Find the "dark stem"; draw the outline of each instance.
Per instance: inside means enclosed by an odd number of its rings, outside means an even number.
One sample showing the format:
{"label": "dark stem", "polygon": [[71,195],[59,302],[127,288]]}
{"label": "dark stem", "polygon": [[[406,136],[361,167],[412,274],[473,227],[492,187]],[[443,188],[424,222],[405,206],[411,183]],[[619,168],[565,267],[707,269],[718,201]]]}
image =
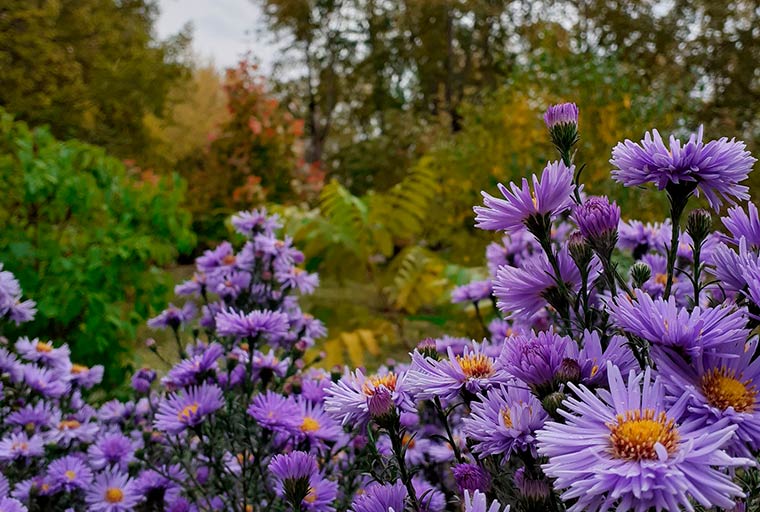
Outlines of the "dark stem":
{"label": "dark stem", "polygon": [[473,303],[475,310],[477,318],[483,330],[484,334],[486,338],[490,338],[490,334],[488,329],[485,323],[479,307],[478,301],[473,301]]}

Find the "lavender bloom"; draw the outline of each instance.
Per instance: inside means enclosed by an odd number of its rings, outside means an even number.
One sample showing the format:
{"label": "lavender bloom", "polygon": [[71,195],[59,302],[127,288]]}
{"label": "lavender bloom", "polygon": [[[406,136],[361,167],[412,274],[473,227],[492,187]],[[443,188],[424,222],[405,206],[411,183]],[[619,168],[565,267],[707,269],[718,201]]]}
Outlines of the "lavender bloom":
{"label": "lavender bloom", "polygon": [[302,399],[297,401],[298,409],[298,413],[295,419],[297,427],[295,431],[297,439],[307,439],[314,445],[324,444],[324,442],[335,442],[343,436],[343,430],[340,424],[335,421],[332,417],[326,414],[320,404],[315,404],[307,400]]}
{"label": "lavender bloom", "polygon": [[175,287],[174,291],[177,296],[190,296],[201,297],[203,292],[206,288],[207,284],[207,276],[203,273],[195,273],[191,279],[177,285]]}
{"label": "lavender bloom", "polygon": [[602,349],[601,339],[597,331],[590,332],[587,330],[583,332],[582,345],[578,358],[581,372],[581,381],[588,386],[601,386],[607,384],[607,362],[612,362],[622,372],[626,373],[632,369],[638,368],[638,363],[626,340],[623,336],[615,335],[609,340],[606,349]]}
{"label": "lavender bloom", "polygon": [[278,282],[282,284],[283,290],[288,289],[294,289],[303,294],[312,294],[319,285],[319,276],[315,273],[309,273],[297,267],[288,266],[288,268],[281,270],[275,272],[275,277]]}
{"label": "lavender bloom", "polygon": [[405,509],[405,504],[407,496],[407,492],[406,488],[402,482],[398,481],[393,484],[372,484],[368,486],[363,494],[357,494],[354,499],[350,510],[353,512],[403,512]]}
{"label": "lavender bloom", "polygon": [[281,485],[287,482],[302,479],[308,480],[314,475],[318,473],[318,468],[315,456],[302,451],[294,451],[288,454],[283,454],[275,455],[269,464],[268,469]]}
{"label": "lavender bloom", "polygon": [[594,196],[589,198],[580,205],[576,206],[573,210],[573,220],[576,222],[581,233],[585,238],[592,241],[604,238],[609,238],[617,232],[619,221],[620,223],[620,209],[614,200],[611,204],[606,196],[598,197]]}
{"label": "lavender bloom", "polygon": [[40,363],[45,366],[60,370],[69,368],[71,364],[70,361],[70,351],[68,346],[64,345],[58,348],[53,347],[52,342],[43,342],[37,339],[30,340],[26,337],[22,337],[17,340],[15,347],[18,353],[26,360]]}
{"label": "lavender bloom", "polygon": [[101,382],[104,374],[104,367],[101,365],[97,365],[90,367],[78,364],[72,364],[70,368],[70,373],[69,380],[71,384],[74,384],[84,389],[89,389]]}
{"label": "lavender bloom", "polygon": [[618,369],[609,362],[608,371],[610,392],[597,396],[585,387],[568,384],[578,398],[568,398],[564,403],[570,412],[559,411],[566,419],[565,423],[548,422],[538,433],[539,453],[550,460],[542,466],[547,476],[555,478],[555,488],[564,489],[563,500],[578,500],[567,510],[571,512],[609,510],[613,508],[620,511],[657,509],[668,510],[689,509],[691,498],[707,508],[717,506],[730,509],[734,498],[742,495],[741,490],[721,468],[747,464],[751,461],[729,457],[721,448],[737,428],[724,422],[710,426],[701,425],[691,420],[680,421],[685,406],[683,398],[668,408],[660,380],[651,381],[650,371],[637,375],[632,370],[626,385]]}
{"label": "lavender bloom", "polygon": [[510,191],[502,184],[497,185],[505,199],[498,199],[482,191],[485,206],[477,206],[473,208],[476,214],[476,227],[487,230],[502,230],[509,231],[521,229],[529,218],[537,216],[555,216],[572,205],[573,180],[574,166],[567,168],[563,162],[551,162],[543,171],[540,179],[534,174],[532,178],[532,190],[527,179],[523,179],[520,188],[514,183],[510,183]]}
{"label": "lavender bloom", "polygon": [[23,379],[25,384],[31,389],[45,397],[52,398],[58,398],[65,394],[69,389],[68,383],[60,378],[60,375],[46,368],[40,368],[30,365],[23,366]]}
{"label": "lavender bloom", "polygon": [[660,223],[649,223],[645,224],[636,220],[632,220],[628,222],[620,221],[618,228],[618,247],[632,251],[635,259],[639,259],[645,254],[650,251],[665,252],[669,239],[672,225],[670,220]]}
{"label": "lavender bloom", "polygon": [[3,271],[3,264],[0,262],[0,319],[7,315],[13,321],[18,325],[25,322],[31,321],[36,313],[36,303],[31,300],[21,301],[22,291],[18,281],[12,273],[8,271]]}
{"label": "lavender bloom", "polygon": [[10,488],[10,486],[7,478],[1,473],[0,474],[0,497],[4,497],[8,495]]}
{"label": "lavender bloom", "polygon": [[579,112],[575,103],[563,103],[550,106],[544,114],[544,120],[547,127],[550,130],[559,125],[577,125]]}
{"label": "lavender bloom", "polygon": [[749,333],[745,327],[746,323],[745,311],[727,306],[721,306],[713,308],[703,308],[695,307],[691,313],[685,308],[677,308],[674,297],[666,301],[662,299],[654,300],[639,289],[635,290],[636,302],[632,301],[621,295],[616,302],[609,305],[610,317],[613,322],[624,330],[656,345],[681,349],[691,356],[698,357],[705,351],[720,351],[725,347],[747,339]]}
{"label": "lavender bloom", "polygon": [[287,398],[270,390],[266,392],[256,395],[253,400],[247,411],[249,415],[257,421],[262,426],[270,430],[292,433],[296,431],[299,427],[298,418],[299,410],[293,399],[289,397]]}
{"label": "lavender bloom", "polygon": [[261,335],[276,339],[282,337],[287,333],[289,326],[287,315],[278,311],[253,311],[246,314],[239,311],[230,310],[221,312],[216,315],[215,320],[217,331],[221,336],[230,336],[240,338],[254,338]]}
{"label": "lavender bloom", "polygon": [[748,187],[738,184],[747,178],[755,160],[745,148],[745,143],[724,138],[704,144],[703,139],[703,126],[683,144],[672,135],[667,148],[657,130],[647,133],[639,145],[628,140],[614,147],[610,162],[615,168],[612,172],[613,179],[627,186],[637,186],[652,182],[661,190],[672,184],[696,188],[703,193],[712,207],[718,212],[724,199],[731,203],[736,201],[749,199]]}
{"label": "lavender bloom", "polygon": [[412,485],[419,502],[421,512],[443,512],[446,505],[446,497],[441,491],[432,485],[426,480],[418,476],[412,477]]}
{"label": "lavender bloom", "polygon": [[147,325],[152,328],[157,329],[170,328],[176,330],[181,326],[191,321],[196,316],[196,308],[194,302],[187,302],[180,308],[171,304],[157,316],[148,320]]}
{"label": "lavender bloom", "polygon": [[150,390],[152,384],[155,380],[157,376],[156,372],[149,368],[141,368],[132,376],[131,383],[132,387],[138,394],[147,394]]}
{"label": "lavender bloom", "polygon": [[719,243],[710,256],[708,261],[712,267],[709,270],[721,284],[721,289],[725,292],[732,296],[743,290],[748,286],[748,282],[747,278],[753,274],[752,269],[756,268],[760,268],[760,255],[748,250],[746,238],[742,237],[738,243],[738,252],[730,248],[723,243]]}
{"label": "lavender bloom", "polygon": [[185,387],[191,385],[200,384],[199,380],[205,373],[215,371],[217,367],[217,361],[224,353],[223,347],[217,343],[212,343],[207,347],[203,348],[200,352],[187,359],[182,360],[174,366],[162,380],[163,384],[174,388]]}
{"label": "lavender bloom", "polygon": [[377,392],[383,388],[391,393],[393,402],[397,407],[402,408],[406,406],[409,400],[405,390],[404,376],[389,372],[366,377],[359,369],[354,372],[344,375],[339,381],[332,384],[326,391],[327,396],[324,405],[325,411],[344,425],[353,422],[365,425],[370,418],[369,401]]}
{"label": "lavender bloom", "polygon": [[28,430],[39,431],[41,428],[50,426],[53,419],[54,410],[52,405],[44,401],[39,401],[33,405],[29,403],[22,408],[9,414],[5,419],[5,424],[23,427]]}
{"label": "lavender bloom", "polygon": [[746,213],[741,206],[736,206],[728,209],[727,216],[720,218],[722,222],[732,235],[730,241],[737,245],[742,238],[745,238],[747,244],[755,249],[760,248],[760,218],[755,203],[747,202],[748,210]]}
{"label": "lavender bloom", "polygon": [[276,355],[272,349],[266,354],[256,350],[253,354],[253,359],[251,364],[252,370],[252,377],[255,379],[262,378],[262,374],[271,376],[284,377],[286,374],[291,362],[290,358],[286,358],[281,361]]}
{"label": "lavender bloom", "polygon": [[507,372],[530,386],[540,395],[551,389],[555,376],[565,359],[578,360],[578,345],[567,336],[561,336],[552,332],[540,332],[536,334],[519,335],[512,338],[505,344],[501,359]]}
{"label": "lavender bloom", "polygon": [[252,276],[249,272],[239,271],[231,271],[219,276],[219,279],[213,279],[214,290],[222,299],[231,300],[237,298],[243,291],[247,290],[250,285]]}
{"label": "lavender bloom", "polygon": [[491,298],[492,288],[492,283],[490,279],[489,280],[475,281],[455,288],[451,294],[451,303],[477,302]]}
{"label": "lavender bloom", "polygon": [[452,470],[458,489],[460,493],[468,492],[480,491],[486,493],[491,490],[491,478],[490,473],[477,464],[465,463],[453,465]]}
{"label": "lavender bloom", "polygon": [[198,387],[195,387],[172,394],[167,398],[161,401],[156,414],[154,424],[157,429],[172,434],[180,433],[189,427],[195,427],[203,422],[208,415],[212,414],[224,405],[222,390],[216,386],[205,383]]}
{"label": "lavender bloom", "polygon": [[91,467],[96,470],[114,466],[121,471],[126,471],[129,464],[135,460],[134,454],[135,448],[131,440],[121,433],[108,433],[98,439],[95,444],[90,446],[87,452]]}
{"label": "lavender bloom", "polygon": [[0,511],[5,512],[28,512],[28,508],[19,501],[13,498],[5,497],[0,499]]}
{"label": "lavender bloom", "polygon": [[474,451],[482,455],[493,455],[504,454],[504,460],[508,459],[514,451],[528,452],[535,458],[535,431],[542,427],[548,416],[539,402],[522,383],[512,381],[511,385],[494,387],[486,394],[481,395],[471,405],[472,411],[469,417],[464,418],[464,432],[470,440],[475,441]]}
{"label": "lavender bloom", "polygon": [[418,351],[412,352],[412,364],[406,376],[406,389],[418,399],[432,399],[436,397],[446,400],[454,399],[460,392],[478,393],[498,383],[503,383],[509,380],[510,376],[500,361],[483,353],[483,347],[474,342],[472,349],[465,348],[462,355],[455,355],[449,347],[448,358],[440,361],[424,356]]}
{"label": "lavender bloom", "polygon": [[253,253],[244,249],[236,256],[232,246],[228,241],[223,242],[213,250],[206,250],[203,255],[196,259],[196,265],[199,271],[210,276],[216,273],[234,270],[249,270],[254,260]]}
{"label": "lavender bloom", "polygon": [[751,450],[760,448],[760,400],[758,400],[758,386],[760,386],[760,359],[752,360],[758,345],[756,336],[746,343],[739,341],[727,348],[728,354],[723,357],[706,352],[702,357],[688,363],[679,356],[667,350],[657,349],[653,352],[659,375],[666,389],[676,396],[686,390],[691,397],[688,409],[690,417],[705,425],[717,424],[724,418],[737,427],[733,440],[729,446],[730,454],[753,458]]}
{"label": "lavender bloom", "polygon": [[50,463],[47,470],[47,478],[54,489],[61,489],[68,493],[79,489],[88,489],[92,483],[93,473],[81,457],[72,455],[69,455],[56,460]]}
{"label": "lavender bloom", "polygon": [[232,216],[231,222],[236,231],[243,236],[251,237],[258,233],[262,233],[271,236],[273,232],[282,227],[277,214],[269,216],[265,208],[248,211],[242,211]]}
{"label": "lavender bloom", "polygon": [[469,491],[465,489],[464,494],[464,512],[510,512],[510,506],[508,505],[502,508],[501,502],[494,500],[489,505],[485,494],[477,490],[471,495]]}
{"label": "lavender bloom", "polygon": [[336,510],[333,504],[338,494],[338,487],[337,483],[327,479],[316,473],[310,477],[308,491],[301,504],[302,508],[309,512],[332,512]]}
{"label": "lavender bloom", "polygon": [[44,454],[44,442],[42,437],[38,435],[29,436],[21,431],[20,433],[12,433],[0,440],[0,461],[14,461],[20,459],[27,459],[39,457]]}
{"label": "lavender bloom", "polygon": [[109,471],[101,474],[95,480],[94,484],[87,490],[86,499],[89,507],[88,510],[95,512],[131,512],[140,500],[140,496],[134,491],[134,481],[126,474],[118,473]]}

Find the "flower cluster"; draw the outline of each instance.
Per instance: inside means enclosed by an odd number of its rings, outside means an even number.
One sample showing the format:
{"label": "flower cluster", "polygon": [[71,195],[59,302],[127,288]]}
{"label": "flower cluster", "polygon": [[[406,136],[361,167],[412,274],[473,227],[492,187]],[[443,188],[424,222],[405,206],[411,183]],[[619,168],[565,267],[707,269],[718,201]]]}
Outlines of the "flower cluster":
{"label": "flower cluster", "polygon": [[[687,211],[692,195],[703,194],[713,206],[746,199],[745,179],[754,161],[740,143],[723,139],[704,143],[701,129],[684,144],[673,138],[666,148],[656,131],[638,145],[627,141],[613,150],[613,176],[627,186],[651,182],[669,195],[671,217],[658,224],[625,219],[614,200],[585,195],[573,162],[579,134],[577,107],[566,104],[551,107],[544,118],[560,159],[521,184],[500,185],[501,199],[484,193],[484,205],[475,208],[478,227],[503,232],[486,250],[487,276],[453,290],[452,301],[472,308],[487,336],[479,340],[448,336],[420,341],[406,362],[390,362],[376,369],[321,370],[314,343],[326,334],[323,324],[300,309],[298,295],[314,292],[319,278],[300,268],[304,258],[289,239],[277,239],[278,219],[262,211],[244,212],[231,219],[242,244],[225,242],[198,258],[193,278],[175,288],[183,303],[170,306],[148,323],[165,331],[176,345],[177,363],[168,363],[169,346],[148,345],[167,367],[139,369],[132,378],[133,400],[89,404],[103,370],[72,364],[67,347],[23,337],[0,350],[0,510],[188,511],[429,512],[573,511],[756,510],[760,435],[760,342],[754,332],[760,324],[760,221],[754,204],[735,205],[722,220],[726,233],[713,232],[711,213],[701,209]],[[9,272],[0,272],[0,319],[20,323],[33,317],[35,304],[21,299],[21,288]]]}

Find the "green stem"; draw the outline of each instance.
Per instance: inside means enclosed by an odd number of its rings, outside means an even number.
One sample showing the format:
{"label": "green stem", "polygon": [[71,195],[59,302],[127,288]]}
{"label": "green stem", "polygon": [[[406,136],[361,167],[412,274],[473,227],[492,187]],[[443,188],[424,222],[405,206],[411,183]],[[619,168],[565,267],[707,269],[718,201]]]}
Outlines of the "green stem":
{"label": "green stem", "polygon": [[474,309],[475,307],[476,316],[483,330],[484,334],[486,338],[490,338],[490,334],[487,327],[485,323],[479,307],[479,305],[477,301],[473,301]]}

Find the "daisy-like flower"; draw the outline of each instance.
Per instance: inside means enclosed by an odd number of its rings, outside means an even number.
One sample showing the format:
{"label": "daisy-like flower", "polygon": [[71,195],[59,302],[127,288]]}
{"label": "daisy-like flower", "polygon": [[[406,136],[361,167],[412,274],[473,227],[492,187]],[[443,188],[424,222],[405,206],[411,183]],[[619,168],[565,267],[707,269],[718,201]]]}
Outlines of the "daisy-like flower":
{"label": "daisy-like flower", "polygon": [[742,496],[742,492],[723,468],[752,463],[748,460],[729,457],[723,449],[736,428],[724,422],[708,425],[690,419],[680,422],[685,406],[684,398],[669,407],[660,380],[652,382],[649,369],[638,375],[631,371],[627,385],[616,366],[608,364],[609,392],[598,396],[583,386],[569,385],[577,397],[569,398],[564,403],[568,411],[559,410],[566,419],[564,423],[549,422],[537,433],[539,453],[549,459],[542,467],[547,476],[554,478],[555,489],[565,489],[561,497],[564,501],[577,500],[567,511],[572,512],[608,510],[628,511],[692,509],[691,499],[708,508],[715,507],[731,508],[734,504],[733,498]]}
{"label": "daisy-like flower", "polygon": [[284,269],[276,270],[275,277],[284,289],[293,289],[297,290],[302,294],[312,294],[319,285],[319,276],[315,273],[309,273],[300,268],[289,265]]}
{"label": "daisy-like flower", "polygon": [[219,312],[215,318],[216,328],[219,335],[240,338],[254,338],[258,336],[264,336],[270,339],[277,339],[287,334],[289,327],[287,315],[279,311],[262,310],[248,313],[232,310]]}
{"label": "daisy-like flower", "polygon": [[5,424],[23,427],[27,430],[31,430],[38,431],[43,428],[50,426],[54,416],[54,407],[45,401],[39,401],[33,405],[29,403],[20,409],[9,414],[5,419]]}
{"label": "daisy-like flower", "polygon": [[724,199],[733,204],[737,200],[749,200],[748,187],[738,184],[747,178],[756,159],[751,156],[743,142],[725,138],[703,143],[703,126],[696,133],[691,135],[685,144],[671,135],[668,148],[657,130],[646,133],[643,140],[638,144],[628,140],[620,143],[613,149],[611,163],[615,168],[612,172],[613,179],[626,186],[637,186],[652,182],[661,190],[674,186],[680,186],[703,193],[712,207],[718,212]]}
{"label": "daisy-like flower", "polygon": [[25,365],[23,371],[23,379],[25,384],[31,389],[45,397],[52,398],[58,398],[68,392],[70,388],[69,383],[60,377],[59,373],[47,368],[42,368],[32,365]]}
{"label": "daisy-like flower", "polygon": [[535,457],[535,431],[542,427],[548,416],[537,399],[530,392],[524,384],[513,381],[510,385],[493,387],[487,394],[480,395],[477,401],[472,402],[470,416],[463,419],[465,433],[475,443],[474,451],[483,455],[493,455],[504,454],[504,460],[508,459],[514,451],[527,452]]}
{"label": "daisy-like flower", "polygon": [[88,510],[95,512],[129,512],[138,504],[141,498],[134,490],[134,482],[127,474],[108,471],[97,476],[94,483],[87,491],[86,498],[88,506]]}
{"label": "daisy-like flower", "polygon": [[67,368],[71,365],[70,360],[70,351],[68,346],[64,345],[57,348],[53,346],[52,342],[43,342],[36,338],[32,340],[23,336],[16,342],[15,347],[18,353],[26,360],[39,363],[46,366],[57,369],[62,369]]}
{"label": "daisy-like flower", "polygon": [[297,400],[298,414],[296,418],[297,428],[295,431],[297,437],[303,439],[308,439],[313,443],[335,442],[343,436],[344,432],[340,424],[325,412],[320,404],[316,404],[304,399]]}
{"label": "daisy-like flower", "polygon": [[419,476],[412,477],[412,486],[415,490],[415,494],[418,498],[421,512],[443,512],[446,505],[446,497],[441,491],[426,480]]}
{"label": "daisy-like flower", "polygon": [[[545,307],[547,303],[547,298],[557,287],[553,269],[545,254],[541,253],[525,261],[521,267],[504,266],[500,268],[494,281],[494,294],[498,300],[497,305],[499,309],[511,318],[528,321],[537,316]],[[573,292],[577,292],[581,284],[581,276],[565,245],[557,254],[557,261],[560,273],[559,279]],[[594,258],[589,278],[589,287],[598,276],[599,261]]]}
{"label": "daisy-like flower", "polygon": [[732,237],[728,237],[730,241],[737,245],[742,238],[746,239],[746,243],[754,249],[760,249],[760,218],[756,205],[751,202],[747,202],[747,212],[740,206],[735,206],[728,209],[727,216],[721,218],[722,224],[731,232]]}
{"label": "daisy-like flower", "polygon": [[462,463],[452,466],[452,471],[456,483],[460,493],[466,491],[473,492],[477,490],[484,492],[490,492],[492,480],[490,473],[477,464],[467,463]]}
{"label": "daisy-like flower", "polygon": [[54,489],[62,489],[66,492],[71,492],[78,489],[88,489],[92,482],[93,474],[91,470],[82,458],[74,455],[69,455],[53,461],[49,464],[47,471],[47,478]]}
{"label": "daisy-like flower", "polygon": [[753,338],[746,343],[738,342],[731,346],[726,356],[720,357],[707,353],[691,362],[687,362],[674,353],[660,349],[653,351],[653,356],[658,368],[658,373],[666,389],[674,395],[689,389],[691,399],[688,409],[690,418],[697,418],[704,424],[714,424],[725,418],[732,424],[737,426],[734,440],[730,446],[730,453],[747,457],[752,457],[751,449],[760,448],[760,400],[758,396],[758,386],[760,386],[760,359],[752,360],[758,345],[758,338]]}
{"label": "daisy-like flower", "polygon": [[315,505],[319,499],[321,503],[327,498],[331,498],[328,503],[334,500],[337,491],[337,486],[334,493],[330,492],[331,496],[319,496],[320,491],[324,494],[324,485],[319,486],[319,482],[314,478],[319,479],[319,470],[315,456],[302,451],[294,451],[290,453],[275,455],[269,463],[269,471],[275,478],[276,491],[280,495],[285,497],[291,505],[306,502]]}
{"label": "daisy-like flower", "polygon": [[168,327],[175,330],[191,321],[195,316],[197,312],[194,302],[186,302],[182,307],[178,307],[170,303],[167,308],[158,315],[148,320],[147,325],[154,329],[163,329]]}
{"label": "daisy-like flower", "polygon": [[104,374],[104,367],[101,365],[96,365],[89,367],[76,363],[71,365],[70,369],[69,378],[69,382],[85,389],[89,389],[101,382]]}
{"label": "daisy-like flower", "polygon": [[370,418],[369,401],[380,391],[386,391],[390,393],[392,403],[399,409],[408,408],[409,398],[406,391],[404,374],[399,375],[393,372],[380,373],[366,377],[358,368],[355,372],[346,374],[338,381],[333,383],[326,391],[324,406],[325,411],[344,425],[351,423],[365,424]]}
{"label": "daisy-like flower", "polygon": [[632,369],[638,368],[638,363],[625,338],[619,335],[614,335],[608,340],[606,349],[602,349],[601,339],[598,332],[585,330],[583,334],[581,348],[578,357],[581,375],[581,382],[591,387],[605,385],[607,381],[607,362],[610,361],[618,367],[621,372],[626,373]]}
{"label": "daisy-like flower", "polygon": [[188,359],[185,359],[176,364],[161,381],[164,385],[168,385],[174,388],[183,387],[200,383],[199,381],[200,377],[208,372],[215,370],[217,366],[217,361],[224,353],[223,347],[218,343],[212,343],[207,347],[205,347]]}
{"label": "daisy-like flower", "polygon": [[248,211],[241,211],[231,217],[231,222],[235,230],[240,234],[244,236],[251,237],[259,233],[270,235],[282,226],[276,214],[269,216],[265,208]]}
{"label": "daisy-like flower", "polygon": [[44,441],[42,437],[38,435],[27,436],[23,431],[18,433],[12,433],[0,440],[0,461],[14,461],[20,459],[26,459],[39,457],[44,454]]}
{"label": "daisy-like flower", "polygon": [[222,391],[216,386],[205,383],[200,386],[191,388],[174,393],[160,402],[155,418],[154,424],[157,429],[172,434],[179,434],[187,428],[199,425],[210,415],[223,406],[224,402]]}
{"label": "daisy-like flower", "polygon": [[280,359],[275,355],[274,350],[270,349],[270,351],[266,354],[256,350],[253,354],[252,367],[252,378],[257,379],[267,375],[271,376],[284,377],[286,374],[290,364],[290,358]]}
{"label": "daisy-like flower", "polygon": [[247,411],[249,415],[253,418],[262,426],[273,431],[293,433],[297,431],[301,425],[298,421],[299,409],[293,399],[268,390],[267,392],[256,395],[253,400]]}
{"label": "daisy-like flower", "polygon": [[405,509],[406,499],[408,494],[406,488],[402,482],[398,481],[393,484],[386,484],[382,485],[377,483],[367,486],[364,493],[357,494],[354,498],[351,508],[351,512],[403,512]]}
{"label": "daisy-like flower", "polygon": [[440,360],[424,356],[417,350],[412,355],[412,363],[406,377],[406,387],[412,395],[419,399],[432,399],[436,397],[446,400],[454,399],[460,392],[478,393],[499,383],[505,383],[511,378],[498,358],[485,354],[481,345],[473,343],[472,349],[465,347],[462,355],[457,355],[449,348],[447,352],[448,358]]}
{"label": "daisy-like flower", "polygon": [[502,184],[497,185],[504,199],[500,199],[483,192],[484,206],[473,207],[476,214],[476,227],[487,230],[499,230],[510,231],[522,229],[529,220],[534,217],[553,217],[572,206],[574,166],[566,167],[564,163],[560,162],[550,162],[543,171],[540,179],[534,174],[532,178],[532,188],[527,179],[523,178],[521,186],[510,182],[510,190]]}
{"label": "daisy-like flower", "polygon": [[7,317],[18,325],[32,320],[36,313],[36,303],[31,300],[24,301],[21,299],[22,291],[18,281],[12,273],[8,271],[3,271],[3,264],[0,262],[0,319]]}
{"label": "daisy-like flower", "polygon": [[610,317],[614,324],[624,330],[656,345],[682,349],[685,353],[698,358],[704,351],[719,352],[726,346],[732,346],[738,342],[743,343],[748,337],[749,332],[746,328],[746,315],[744,310],[725,305],[712,308],[695,307],[691,313],[685,308],[677,308],[674,296],[667,301],[660,299],[654,300],[647,294],[637,288],[635,292],[636,300],[632,301],[621,295],[616,302],[609,304]]}
{"label": "daisy-like flower", "polygon": [[632,251],[634,259],[639,259],[648,252],[653,251],[664,252],[669,240],[672,227],[670,220],[660,223],[649,223],[645,224],[638,220],[620,221],[618,228],[618,247]]}
{"label": "daisy-like flower", "polygon": [[0,511],[5,512],[28,512],[28,508],[19,501],[14,498],[4,497],[0,499]]}
{"label": "daisy-like flower", "polygon": [[253,262],[254,257],[252,253],[244,249],[236,255],[232,246],[229,242],[225,241],[212,250],[206,250],[203,255],[196,259],[196,265],[199,271],[204,273],[209,276],[220,273],[232,270],[249,270]]}
{"label": "daisy-like flower", "polygon": [[314,474],[309,480],[309,485],[307,494],[303,499],[301,505],[304,510],[311,512],[332,512],[336,509],[333,504],[338,494],[338,486],[336,482],[327,479],[318,474]]}
{"label": "daisy-like flower", "polygon": [[88,448],[88,456],[90,464],[95,470],[113,466],[125,472],[130,463],[134,460],[135,447],[132,441],[123,434],[119,432],[105,434],[92,445]]}
{"label": "daisy-like flower", "polygon": [[581,205],[576,206],[573,210],[573,219],[578,226],[579,230],[584,237],[589,240],[596,240],[604,238],[611,238],[617,231],[620,220],[620,209],[614,200],[611,204],[607,197],[603,196],[599,197],[596,196],[587,198]]}
{"label": "daisy-like flower", "polygon": [[565,360],[578,361],[578,351],[577,344],[567,336],[561,336],[551,331],[547,332],[542,331],[537,334],[529,333],[512,337],[505,345],[500,359],[507,372],[527,384],[536,394],[542,398],[554,388],[554,379]]}
{"label": "daisy-like flower", "polygon": [[510,512],[510,506],[508,505],[503,507],[499,501],[494,500],[489,504],[486,494],[477,490],[472,494],[467,490],[465,490],[463,503],[464,507],[464,512]]}
{"label": "daisy-like flower", "polygon": [[451,302],[454,303],[477,302],[491,298],[492,288],[492,283],[490,279],[487,280],[475,281],[455,288],[451,294]]}

